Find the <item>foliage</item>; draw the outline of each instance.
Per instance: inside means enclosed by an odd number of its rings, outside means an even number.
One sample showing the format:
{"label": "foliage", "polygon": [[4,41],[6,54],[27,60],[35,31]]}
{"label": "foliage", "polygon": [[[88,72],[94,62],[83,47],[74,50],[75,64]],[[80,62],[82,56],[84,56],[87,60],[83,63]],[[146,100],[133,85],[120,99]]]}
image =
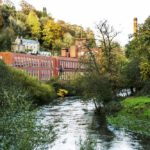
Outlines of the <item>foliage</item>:
{"label": "foliage", "polygon": [[77,87],[78,83],[78,82],[75,81],[77,80],[70,81],[66,81],[62,82],[64,81],[59,80],[59,78],[51,78],[50,81],[47,82],[48,86],[49,84],[53,86],[55,90],[56,93],[57,91],[58,93],[59,89],[63,89],[67,91],[67,93],[68,91],[67,96],[74,96],[81,95],[81,92],[79,88]]}
{"label": "foliage", "polygon": [[48,20],[44,27],[43,28],[43,35],[44,45],[49,48],[52,49],[52,46],[53,48],[55,41],[56,43],[56,39],[60,38],[62,34],[61,31],[61,27],[56,23],[52,20]]}
{"label": "foliage", "polygon": [[[134,74],[136,75],[135,79],[133,79],[134,84],[135,82],[141,83],[138,85],[140,86],[140,90],[144,92],[146,94],[142,89],[145,85],[146,82],[150,80],[150,45],[150,41],[149,43],[150,37],[150,17],[149,17],[145,20],[144,24],[141,24],[137,33],[129,43],[126,47],[126,53],[129,58],[131,62],[136,62],[138,63],[133,66],[132,67],[132,72],[136,71],[135,72]],[[150,90],[149,87],[147,86],[148,89],[144,89],[147,91],[149,91]],[[132,85],[136,88],[138,88],[134,85]],[[136,91],[139,92],[139,90]],[[137,69],[138,67],[138,71]]]}
{"label": "foliage", "polygon": [[34,10],[35,8],[24,0],[21,0],[20,5],[23,13],[27,15],[29,14],[31,10]]}
{"label": "foliage", "polygon": [[31,150],[39,147],[42,149],[46,148],[46,144],[50,143],[54,140],[56,136],[53,130],[52,125],[41,125],[39,122],[37,125],[38,118],[36,118],[35,110],[35,106],[40,104],[44,104],[50,102],[54,98],[55,94],[54,90],[51,86],[40,82],[30,77],[24,73],[20,71],[14,69],[7,66],[1,61],[0,62],[0,117],[0,147],[5,150],[10,149],[14,150],[19,149],[23,149],[25,148]]}
{"label": "foliage", "polygon": [[140,64],[139,69],[140,67],[140,71],[141,77],[143,80],[146,80],[150,78],[150,62],[147,60],[143,60]]}
{"label": "foliage", "polygon": [[122,102],[123,109],[119,112],[118,111],[117,115],[108,117],[108,122],[113,124],[114,125],[118,127],[123,127],[141,134],[150,135],[150,125],[149,121],[150,117],[150,98],[146,97],[130,97],[132,98],[128,98],[123,101]]}
{"label": "foliage", "polygon": [[1,9],[1,5],[0,7],[0,30],[2,27],[4,22]]}
{"label": "foliage", "polygon": [[128,89],[130,89],[132,93],[131,94],[133,95],[135,91],[133,91],[133,88],[135,88],[137,92],[138,91],[141,89],[142,85],[143,84],[141,79],[140,76],[139,60],[138,59],[134,59],[129,61],[128,61],[122,71],[123,85],[122,87]]}
{"label": "foliage", "polygon": [[120,45],[114,41],[114,39],[117,35],[118,33],[114,31],[113,27],[109,26],[108,22],[106,21],[101,21],[97,26],[97,31],[98,29],[100,39],[99,40],[100,44],[99,45],[100,47],[95,50],[95,51],[89,48],[88,47],[88,51],[84,57],[82,57],[81,61],[84,65],[85,72],[83,78],[82,77],[83,81],[80,84],[83,89],[83,94],[86,99],[93,99],[97,110],[97,108],[99,108],[104,109],[105,105],[110,101],[116,98],[117,94],[121,88],[122,84],[123,77],[121,76],[123,68],[124,68],[127,61],[123,52]]}
{"label": "foliage", "polygon": [[57,93],[57,95],[61,97],[65,97],[68,93],[68,91],[64,89],[59,89]]}
{"label": "foliage", "polygon": [[30,12],[28,16],[26,22],[28,26],[29,24],[29,26],[31,29],[32,36],[35,38],[39,38],[40,36],[40,32],[41,32],[39,19],[34,11],[30,11]]}
{"label": "foliage", "polygon": [[0,51],[6,51],[10,49],[11,49],[11,43],[15,36],[14,30],[12,28],[8,27],[6,28],[2,30],[1,29],[0,40],[0,49],[1,47]]}
{"label": "foliage", "polygon": [[17,87],[9,86],[11,87],[4,87],[6,88],[1,87],[0,100],[0,141],[1,139],[0,147],[5,150],[10,149],[14,150],[17,149],[24,149],[25,147],[30,150],[35,148],[36,147],[40,146],[44,148],[44,144],[52,142],[55,138],[55,135],[53,131],[52,126],[46,126],[36,125],[36,119],[34,111],[33,113],[33,108],[32,103],[28,94],[25,90],[20,89]]}
{"label": "foliage", "polygon": [[[94,100],[98,105],[104,105],[109,101],[111,100],[111,88],[108,78],[105,76],[100,76],[96,74],[93,74],[93,73],[89,75],[86,75],[83,79],[82,83],[80,85],[82,88],[84,92],[83,93],[83,94],[86,99],[90,99],[89,98]],[[88,79],[88,83],[87,81]]]}
{"label": "foliage", "polygon": [[74,42],[73,37],[70,33],[65,33],[63,36],[63,46],[66,48],[70,47],[73,43]]}
{"label": "foliage", "polygon": [[88,40],[88,47],[91,48],[95,48],[96,47],[95,38],[93,31],[89,28],[87,28],[86,31],[86,37]]}
{"label": "foliage", "polygon": [[0,81],[2,87],[8,86],[20,87],[22,89],[26,90],[28,93],[28,95],[34,103],[38,104],[42,104],[51,102],[55,97],[55,92],[52,86],[41,82],[36,79],[29,76],[25,73],[19,70],[17,70],[13,68],[7,67],[1,62],[0,63],[0,69],[2,73],[0,75],[1,80]]}
{"label": "foliage", "polygon": [[[59,53],[60,49],[66,47],[64,48],[69,48],[73,43],[74,45],[74,39],[77,38],[88,38],[90,47],[92,47],[95,45],[94,34],[92,30],[88,28],[86,31],[82,26],[77,25],[73,25],[60,20],[56,22],[52,16],[48,13],[47,12],[46,8],[43,8],[43,11],[36,10],[33,6],[26,1],[25,0],[21,0],[20,4],[21,8],[21,11],[17,11],[14,6],[11,2],[5,3],[5,5],[0,6],[0,35],[6,34],[5,33],[6,28],[8,28],[14,33],[12,37],[6,36],[1,36],[0,43],[0,49],[3,50],[11,50],[11,44],[16,37],[19,36],[30,39],[38,39],[42,48],[48,51],[51,50],[56,51],[56,53]],[[10,38],[13,39],[13,40],[10,40]],[[7,40],[8,37],[8,42]]]}

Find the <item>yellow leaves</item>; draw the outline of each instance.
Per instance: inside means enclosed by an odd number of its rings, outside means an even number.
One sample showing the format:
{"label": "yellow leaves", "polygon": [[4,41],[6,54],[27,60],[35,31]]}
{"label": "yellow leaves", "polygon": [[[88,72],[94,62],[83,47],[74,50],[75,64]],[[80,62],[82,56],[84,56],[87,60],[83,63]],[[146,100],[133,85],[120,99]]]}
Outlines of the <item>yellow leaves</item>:
{"label": "yellow leaves", "polygon": [[44,42],[48,45],[52,44],[56,41],[55,40],[60,38],[62,34],[60,33],[62,32],[61,27],[58,23],[56,23],[52,20],[48,20],[43,29],[43,38]]}
{"label": "yellow leaves", "polygon": [[68,91],[64,89],[59,89],[57,93],[57,95],[61,97],[65,97],[68,93]]}
{"label": "yellow leaves", "polygon": [[143,60],[145,61],[141,62],[139,68],[140,66],[140,71],[142,79],[146,80],[147,79],[150,77],[150,62],[149,64],[148,60]]}
{"label": "yellow leaves", "polygon": [[30,11],[30,12],[27,18],[26,23],[30,26],[31,30],[33,36],[38,37],[40,36],[40,31],[41,31],[39,19],[35,12],[34,11]]}

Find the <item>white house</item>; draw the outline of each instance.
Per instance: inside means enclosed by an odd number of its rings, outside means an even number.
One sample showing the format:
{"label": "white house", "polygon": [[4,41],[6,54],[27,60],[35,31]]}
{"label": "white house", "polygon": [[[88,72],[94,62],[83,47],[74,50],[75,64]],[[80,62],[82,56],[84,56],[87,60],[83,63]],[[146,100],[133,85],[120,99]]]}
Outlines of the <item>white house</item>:
{"label": "white house", "polygon": [[33,40],[25,39],[21,37],[22,38],[17,37],[14,43],[12,43],[12,51],[17,52],[29,52],[35,54],[37,54],[38,53],[40,49],[40,45],[38,41],[39,40]]}

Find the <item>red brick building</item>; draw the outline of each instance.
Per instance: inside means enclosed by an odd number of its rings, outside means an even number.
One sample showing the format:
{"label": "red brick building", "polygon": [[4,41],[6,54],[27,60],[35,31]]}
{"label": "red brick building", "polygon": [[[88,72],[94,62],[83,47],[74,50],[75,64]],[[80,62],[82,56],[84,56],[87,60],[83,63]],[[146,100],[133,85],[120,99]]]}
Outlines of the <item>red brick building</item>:
{"label": "red brick building", "polygon": [[0,59],[1,59],[7,64],[10,66],[20,69],[24,70],[26,72],[30,75],[37,78],[39,80],[46,81],[48,80],[52,77],[58,77],[60,74],[60,78],[63,80],[71,80],[74,76],[78,69],[81,68],[81,67],[77,58],[65,57],[44,56],[27,54],[18,53],[6,52],[5,52],[0,52]]}

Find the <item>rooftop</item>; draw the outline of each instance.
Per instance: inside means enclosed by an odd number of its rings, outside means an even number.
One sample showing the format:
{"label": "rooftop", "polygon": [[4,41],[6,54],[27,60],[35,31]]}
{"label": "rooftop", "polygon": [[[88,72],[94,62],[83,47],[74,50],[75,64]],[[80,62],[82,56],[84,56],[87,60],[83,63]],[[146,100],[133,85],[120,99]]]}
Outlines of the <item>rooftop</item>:
{"label": "rooftop", "polygon": [[36,40],[34,40],[22,39],[23,44],[38,44],[40,43]]}

